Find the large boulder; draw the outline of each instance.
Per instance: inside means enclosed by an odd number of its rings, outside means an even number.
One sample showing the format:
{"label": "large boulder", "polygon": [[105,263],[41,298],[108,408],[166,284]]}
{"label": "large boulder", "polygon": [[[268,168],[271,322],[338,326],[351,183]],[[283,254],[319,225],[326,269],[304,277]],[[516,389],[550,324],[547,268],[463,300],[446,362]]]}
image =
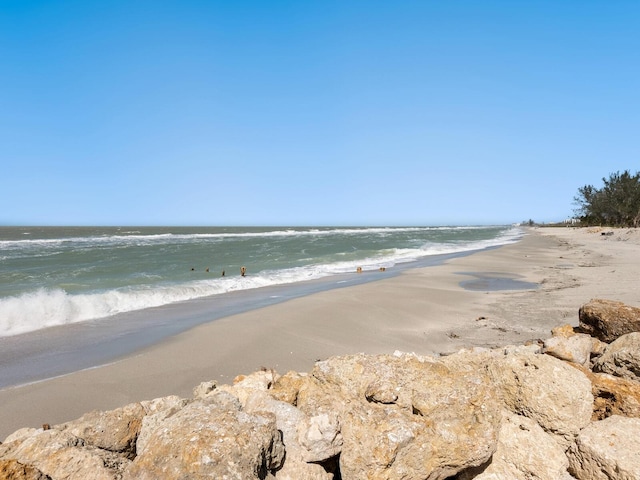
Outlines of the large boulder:
{"label": "large boulder", "polygon": [[67,431],[84,440],[87,445],[92,445],[99,448],[121,454],[130,459],[134,458],[136,454],[136,442],[146,411],[140,403],[133,403],[118,409],[104,412],[100,411],[95,411],[85,414],[79,419],[56,426],[58,430]]}
{"label": "large boulder", "polygon": [[480,473],[476,471],[461,475],[457,480],[496,480],[500,479],[519,480],[570,480],[574,478],[568,472],[569,463],[562,446],[550,435],[544,432],[542,428],[533,420],[505,411],[499,434],[498,447],[491,460],[490,464]]}
{"label": "large boulder", "polygon": [[580,307],[579,314],[580,329],[586,333],[608,343],[612,342],[621,336],[633,332],[640,331],[640,308],[629,306],[621,302],[599,299],[594,299]]}
{"label": "large boulder", "polygon": [[[258,414],[262,412],[269,412],[275,415],[277,428],[282,432],[282,437],[286,452],[286,457],[282,466],[277,472],[277,479],[282,480],[333,480],[333,474],[327,472],[320,463],[334,456],[339,452],[342,445],[341,437],[337,428],[334,428],[332,441],[325,442],[320,434],[319,438],[313,437],[313,441],[308,444],[299,441],[299,431],[305,432],[309,431],[308,425],[314,423],[303,412],[290,404],[275,399],[263,391],[256,390],[254,394],[248,397],[244,409],[247,413]],[[307,436],[302,435],[303,442]]]}
{"label": "large boulder", "polygon": [[640,478],[640,419],[617,416],[612,416],[603,420],[594,422],[581,431],[575,442],[567,452],[570,464],[570,472],[580,480],[636,480]]}
{"label": "large boulder", "polygon": [[607,373],[634,381],[640,381],[640,332],[634,332],[620,337],[609,345],[605,351],[594,363],[593,370],[597,372]]}
{"label": "large boulder", "polygon": [[592,415],[593,398],[590,382],[583,372],[552,356],[528,353],[506,354],[490,362],[488,366],[505,407],[511,412],[530,418],[540,425],[547,433],[557,435],[557,440],[567,446],[584,426],[589,423]]}
{"label": "large boulder", "polygon": [[33,467],[54,480],[60,479],[79,480],[115,480],[120,478],[130,461],[120,455],[90,446],[86,446],[83,440],[68,432],[51,429],[49,430],[39,430],[18,440],[0,445],[0,460],[15,460],[25,465]]}
{"label": "large boulder", "polygon": [[496,447],[500,413],[487,372],[474,370],[455,370],[432,358],[405,354],[370,356],[360,354],[333,358],[317,363],[309,378],[302,386],[297,396],[297,406],[309,416],[336,415],[343,441],[339,464],[342,478],[367,478],[439,480],[488,462]]}
{"label": "large boulder", "polygon": [[251,414],[241,410],[238,400],[225,391],[208,395],[203,399],[193,401],[161,421],[148,425],[151,431],[145,434],[144,446],[124,475],[124,479],[148,480],[161,478],[167,480],[193,478],[263,479],[282,465],[285,452],[280,433],[277,428],[275,415],[269,412]]}

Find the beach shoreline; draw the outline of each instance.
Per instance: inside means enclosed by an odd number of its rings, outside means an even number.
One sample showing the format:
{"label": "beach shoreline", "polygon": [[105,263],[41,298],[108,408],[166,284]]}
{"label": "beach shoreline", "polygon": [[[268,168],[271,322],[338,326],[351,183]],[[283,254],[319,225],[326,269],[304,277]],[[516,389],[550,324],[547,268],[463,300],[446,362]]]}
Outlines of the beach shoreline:
{"label": "beach shoreline", "polygon": [[[336,355],[356,353],[392,353],[397,350],[428,354],[450,353],[466,346],[495,346],[547,337],[551,328],[566,323],[577,325],[577,312],[580,305],[595,297],[621,301],[640,306],[640,295],[635,278],[640,260],[640,234],[634,230],[616,230],[613,235],[602,236],[596,229],[544,228],[531,230],[517,243],[453,258],[440,265],[411,269],[378,281],[320,292],[216,320],[176,335],[114,363],[27,385],[0,390],[0,439],[21,427],[58,423],[76,418],[91,410],[107,410],[132,402],[170,395],[190,396],[192,388],[207,379],[229,384],[235,376],[270,367],[282,374],[290,370],[309,371],[317,360]],[[498,289],[494,286],[521,286],[519,282],[529,282],[530,289]],[[471,288],[460,283],[479,280],[486,282]]]}

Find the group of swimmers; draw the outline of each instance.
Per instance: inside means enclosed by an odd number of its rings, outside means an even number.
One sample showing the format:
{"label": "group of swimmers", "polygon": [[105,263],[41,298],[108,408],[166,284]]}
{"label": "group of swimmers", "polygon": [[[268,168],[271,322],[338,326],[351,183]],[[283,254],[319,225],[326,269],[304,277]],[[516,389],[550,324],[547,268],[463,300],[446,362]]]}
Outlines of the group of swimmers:
{"label": "group of swimmers", "polygon": [[[246,276],[246,268],[247,267],[243,266],[240,269],[240,274],[242,277]],[[362,273],[362,267],[357,267],[357,273]],[[380,267],[379,271],[383,272],[387,269],[384,267]],[[222,270],[221,275],[223,278],[225,275],[225,270]],[[205,270],[208,274],[210,270],[208,266]],[[195,271],[195,270],[194,266],[193,268],[192,266],[191,271]]]}
{"label": "group of swimmers", "polygon": [[[240,269],[240,273],[243,278],[246,274],[246,267],[244,266],[243,265]],[[221,275],[223,278],[225,275],[225,270],[222,270]],[[205,270],[205,272],[209,273],[210,270],[208,266]],[[192,266],[191,271],[195,271],[195,268],[193,267]]]}

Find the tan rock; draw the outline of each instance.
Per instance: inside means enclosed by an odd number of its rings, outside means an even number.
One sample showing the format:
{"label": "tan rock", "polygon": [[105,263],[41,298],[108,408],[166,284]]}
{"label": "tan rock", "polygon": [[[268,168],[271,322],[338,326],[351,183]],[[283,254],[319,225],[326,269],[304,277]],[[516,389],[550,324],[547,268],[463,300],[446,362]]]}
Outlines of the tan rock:
{"label": "tan rock", "polygon": [[10,443],[0,445],[0,460],[13,459],[23,464],[34,467],[55,480],[59,479],[80,480],[114,480],[119,479],[130,461],[125,458],[114,453],[92,447],[86,447],[84,441],[68,432],[52,429],[44,431],[40,431],[35,434]]}
{"label": "tan rock", "polygon": [[605,342],[609,343],[615,340],[619,337],[628,333],[640,331],[640,308],[629,306],[621,302],[599,299],[594,299],[580,307],[579,312],[580,329],[585,332]]}
{"label": "tan rock", "polygon": [[592,339],[589,335],[583,334],[574,334],[570,336],[554,336],[544,341],[543,349],[543,353],[553,356],[561,360],[575,363],[586,366],[589,365],[593,344]]}
{"label": "tan rock", "polygon": [[29,465],[25,465],[15,460],[11,459],[12,460],[0,460],[0,478],[4,480],[51,480],[51,478],[43,473],[35,467]]}
{"label": "tan rock", "polygon": [[591,383],[583,373],[566,363],[551,356],[525,353],[508,355],[490,362],[488,366],[505,407],[512,412],[530,418],[540,425],[546,432],[558,435],[566,447],[582,428],[589,423],[592,413],[593,397],[591,391]]}
{"label": "tan rock", "polygon": [[496,447],[500,415],[487,372],[471,369],[462,371],[450,368],[432,358],[412,355],[389,355],[369,356],[361,354],[334,358],[317,363],[308,382],[303,385],[298,394],[298,407],[309,416],[336,414],[343,440],[340,464],[341,478],[443,479],[456,474],[470,467],[481,465],[488,460]]}
{"label": "tan rock", "polygon": [[217,386],[217,382],[213,381],[206,381],[201,383],[196,387],[194,388],[193,393],[193,398],[198,399],[203,398],[214,390]]}
{"label": "tan rock", "polygon": [[575,442],[567,452],[570,464],[570,472],[580,480],[636,480],[640,478],[640,419],[623,417],[614,415],[603,420],[592,423],[581,431]]}
{"label": "tan rock", "polygon": [[574,329],[571,325],[567,324],[561,326],[559,326],[552,329],[551,332],[553,337],[558,337],[569,338],[575,335],[576,333]]}
{"label": "tan rock", "polygon": [[602,373],[592,373],[590,377],[593,386],[594,402],[594,420],[600,420],[613,415],[640,418],[640,383]]}
{"label": "tan rock", "polygon": [[292,405],[275,399],[263,391],[257,391],[249,397],[243,410],[248,413],[258,414],[262,412],[269,412],[275,415],[277,428],[282,432],[282,438],[286,451],[286,457],[282,466],[277,472],[277,479],[282,480],[333,480],[333,475],[329,473],[318,463],[307,463],[311,462],[322,462],[339,453],[342,443],[340,438],[337,452],[329,448],[330,446],[321,438],[315,439],[310,445],[299,442],[299,430],[305,431],[310,420],[301,411]]}
{"label": "tan rock", "polygon": [[295,406],[297,403],[298,392],[308,378],[308,374],[291,371],[275,380],[269,391],[270,395],[277,399]]}
{"label": "tan rock", "polygon": [[284,448],[274,415],[268,412],[250,414],[239,410],[239,401],[227,393],[219,392],[190,403],[180,410],[149,427],[150,431],[145,436],[144,446],[124,475],[123,479],[148,479],[223,478],[238,479],[265,478],[268,473],[280,467],[284,458]]}
{"label": "tan rock", "polygon": [[568,460],[564,453],[564,448],[550,435],[544,432],[542,428],[534,421],[525,417],[504,411],[499,436],[498,446],[488,467],[479,474],[472,472],[463,475],[457,480],[496,480],[500,479],[519,480],[570,480],[574,478],[567,471],[569,464]]}
{"label": "tan rock", "polygon": [[636,381],[640,381],[640,332],[634,332],[620,337],[609,345],[601,356],[594,362],[593,371],[605,373]]}
{"label": "tan rock", "polygon": [[124,455],[126,458],[133,459],[136,454],[136,442],[146,411],[140,403],[132,403],[121,408],[109,411],[95,411],[85,414],[79,419],[56,426],[57,430],[66,431],[84,440],[86,444]]}

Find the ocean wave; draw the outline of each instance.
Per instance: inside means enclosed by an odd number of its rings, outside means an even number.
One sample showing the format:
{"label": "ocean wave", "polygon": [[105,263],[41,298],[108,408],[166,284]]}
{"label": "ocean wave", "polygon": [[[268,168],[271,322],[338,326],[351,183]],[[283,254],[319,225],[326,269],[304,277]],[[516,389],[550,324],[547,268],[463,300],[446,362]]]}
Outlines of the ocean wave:
{"label": "ocean wave", "polygon": [[0,240],[0,249],[6,249],[33,245],[37,247],[50,246],[57,246],[66,244],[80,245],[84,244],[95,245],[103,244],[107,245],[135,243],[139,244],[150,243],[148,244],[161,243],[169,241],[190,241],[196,239],[254,238],[319,236],[340,235],[344,236],[370,234],[387,234],[409,232],[476,230],[491,228],[486,226],[440,226],[436,227],[368,227],[338,228],[280,229],[250,232],[178,233],[164,233],[142,234],[138,231],[134,231],[130,234],[99,235],[78,237],[13,239],[9,240]]}
{"label": "ocean wave", "polygon": [[92,293],[71,294],[61,289],[40,289],[17,296],[0,298],[0,336],[9,336],[54,326],[103,318],[122,313],[156,307],[178,302],[237,291],[318,279],[327,276],[355,272],[357,267],[367,270],[376,270],[381,267],[390,268],[396,265],[439,254],[448,254],[476,250],[515,242],[523,235],[520,229],[508,229],[502,236],[489,240],[442,244],[426,244],[419,248],[389,249],[364,259],[338,261],[326,264],[319,264],[276,270],[257,272],[246,277],[227,277],[187,282],[182,284],[137,286]]}

